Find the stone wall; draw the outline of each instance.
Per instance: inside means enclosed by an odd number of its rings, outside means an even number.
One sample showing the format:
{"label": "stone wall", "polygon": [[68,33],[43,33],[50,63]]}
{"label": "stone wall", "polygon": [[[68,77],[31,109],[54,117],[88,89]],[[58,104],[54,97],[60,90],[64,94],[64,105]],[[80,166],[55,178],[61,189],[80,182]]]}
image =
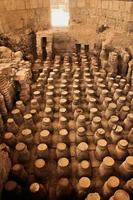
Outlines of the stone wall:
{"label": "stone wall", "polygon": [[86,25],[93,25],[106,24],[111,27],[113,27],[118,30],[122,30],[126,31],[131,32],[133,31],[133,0],[81,0],[73,0],[71,1],[70,2],[70,19],[71,19],[70,23],[73,27],[75,24]]}
{"label": "stone wall", "polygon": [[[69,28],[65,32],[60,29],[58,33],[54,30],[56,29],[52,29],[53,36],[54,46],[57,51],[62,48],[64,52],[64,50],[73,49],[75,42],[88,44],[95,41],[97,37],[96,28],[99,25],[105,24],[117,31],[122,30],[128,32],[133,32],[133,0],[69,0],[70,16],[70,24]],[[22,50],[27,55],[30,51],[26,49],[29,47],[29,33],[31,32],[31,28],[36,34],[39,31],[51,31],[51,27],[50,26],[51,22],[50,9],[50,0],[0,0],[0,34],[3,33],[10,38],[13,44],[15,44],[15,50]],[[39,43],[37,38],[37,48]],[[23,47],[22,42],[26,45]]]}
{"label": "stone wall", "polygon": [[35,30],[45,29],[49,28],[50,24],[50,1],[48,0],[0,0],[0,32],[5,32],[3,33],[10,32],[14,32],[22,30],[22,31],[31,28]]}
{"label": "stone wall", "polygon": [[[133,31],[133,1],[131,0],[75,0],[70,0],[70,27],[78,24],[83,25],[91,25],[106,24],[117,29],[128,31]],[[35,30],[42,30],[46,29],[50,27],[50,0],[0,0],[0,32],[7,32],[23,30],[30,28],[32,28]]]}

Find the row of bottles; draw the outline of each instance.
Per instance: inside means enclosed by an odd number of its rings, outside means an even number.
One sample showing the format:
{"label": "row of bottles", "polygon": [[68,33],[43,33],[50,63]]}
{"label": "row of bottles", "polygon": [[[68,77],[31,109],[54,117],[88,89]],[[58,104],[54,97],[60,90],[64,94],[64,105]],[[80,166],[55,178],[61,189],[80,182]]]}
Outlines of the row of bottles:
{"label": "row of bottles", "polygon": [[7,144],[12,162],[12,167],[9,175],[9,179],[5,185],[3,193],[3,197],[6,199],[13,195],[13,199],[22,197],[28,199],[61,199],[109,199],[109,198],[117,200],[118,194],[125,196],[129,200],[132,193],[133,159],[133,153],[132,149],[133,141],[133,118],[132,101],[133,93],[130,88],[125,79],[119,76],[114,77],[103,70],[99,70],[97,57],[87,56],[83,50],[79,56],[73,52],[72,59],[67,54],[64,58],[63,63],[60,56],[55,56],[54,62],[48,58],[45,62],[43,68],[36,81],[31,83],[31,92],[29,101],[17,101],[14,108],[9,114],[6,124],[4,124],[1,117],[0,124],[3,143]]}

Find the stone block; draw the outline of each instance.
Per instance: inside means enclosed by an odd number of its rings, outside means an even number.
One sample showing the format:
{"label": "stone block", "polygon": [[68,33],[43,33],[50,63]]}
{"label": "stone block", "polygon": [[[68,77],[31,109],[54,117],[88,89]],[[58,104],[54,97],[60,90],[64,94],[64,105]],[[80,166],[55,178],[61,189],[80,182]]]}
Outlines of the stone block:
{"label": "stone block", "polygon": [[108,9],[111,10],[113,9],[113,3],[114,2],[110,1],[108,3]]}
{"label": "stone block", "polygon": [[77,7],[81,8],[85,7],[85,0],[80,1],[82,0],[78,0],[77,3]]}
{"label": "stone block", "polygon": [[26,8],[27,9],[31,9],[31,5],[29,0],[25,0]]}
{"label": "stone block", "polygon": [[6,5],[5,6],[6,10],[10,11],[11,10],[22,10],[26,9],[26,6],[25,1],[19,0],[9,0],[11,1],[6,0],[2,2]]}
{"label": "stone block", "polygon": [[112,18],[117,19],[118,19],[118,14],[120,14],[116,11],[112,11]]}
{"label": "stone block", "polygon": [[69,2],[69,6],[70,8],[74,8],[77,7],[77,0],[74,0]]}
{"label": "stone block", "polygon": [[14,0],[10,0],[10,2],[7,0],[4,1],[6,8],[6,10],[10,11],[11,10],[15,10]]}
{"label": "stone block", "polygon": [[115,11],[119,11],[120,5],[120,1],[112,1],[113,5],[113,10]]}
{"label": "stone block", "polygon": [[131,21],[127,23],[127,31],[129,32],[133,32],[133,21]]}
{"label": "stone block", "polygon": [[[38,8],[42,8],[43,6],[44,1],[42,0],[38,0]],[[47,0],[45,0],[46,4],[47,6]]]}
{"label": "stone block", "polygon": [[125,11],[126,3],[125,1],[120,1],[120,11],[123,12]]}
{"label": "stone block", "polygon": [[127,15],[127,13],[125,12],[121,12],[121,19],[122,21],[126,21]]}
{"label": "stone block", "polygon": [[34,0],[30,0],[31,9],[32,8],[38,8],[39,4],[38,5],[38,1]]}
{"label": "stone block", "polygon": [[102,1],[102,9],[108,9],[108,1]]}
{"label": "stone block", "polygon": [[131,14],[127,13],[127,19],[126,17],[127,22],[131,22],[129,21],[133,22],[133,13]]}
{"label": "stone block", "polygon": [[6,4],[5,6],[4,1],[1,1],[0,6],[0,11],[4,12],[2,11],[6,10]]}
{"label": "stone block", "polygon": [[50,0],[42,0],[42,4],[44,8],[49,8],[50,10]]}
{"label": "stone block", "polygon": [[95,0],[91,1],[90,2],[90,6],[91,8],[95,7]]}
{"label": "stone block", "polygon": [[97,5],[98,9],[102,8],[102,2],[101,1],[97,1]]}
{"label": "stone block", "polygon": [[15,10],[22,10],[26,9],[26,6],[25,1],[19,0],[15,0],[14,4],[15,6]]}
{"label": "stone block", "polygon": [[[131,13],[133,13],[133,2],[126,2],[126,7],[125,8],[126,12]],[[132,18],[132,20],[133,20],[133,19]]]}

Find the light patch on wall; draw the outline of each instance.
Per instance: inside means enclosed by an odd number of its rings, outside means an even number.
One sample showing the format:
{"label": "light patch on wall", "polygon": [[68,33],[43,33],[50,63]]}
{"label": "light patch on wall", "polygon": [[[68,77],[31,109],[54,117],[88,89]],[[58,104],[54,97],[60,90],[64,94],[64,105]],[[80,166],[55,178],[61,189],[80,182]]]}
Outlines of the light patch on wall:
{"label": "light patch on wall", "polygon": [[52,22],[52,26],[55,27],[65,27],[69,25],[69,12],[65,11],[62,9],[52,9],[52,14],[51,12],[52,17],[51,15],[52,20],[51,18]]}
{"label": "light patch on wall", "polygon": [[52,27],[67,27],[69,24],[69,17],[70,19],[69,12],[69,0],[51,0],[51,23]]}

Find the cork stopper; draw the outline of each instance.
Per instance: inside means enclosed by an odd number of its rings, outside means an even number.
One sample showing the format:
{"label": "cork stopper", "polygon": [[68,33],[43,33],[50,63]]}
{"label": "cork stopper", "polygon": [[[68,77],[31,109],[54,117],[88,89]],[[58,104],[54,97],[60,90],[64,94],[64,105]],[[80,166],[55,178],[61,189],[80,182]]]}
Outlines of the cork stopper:
{"label": "cork stopper", "polygon": [[30,112],[31,115],[34,115],[38,112],[34,109],[32,109]]}
{"label": "cork stopper", "polygon": [[66,158],[60,158],[58,161],[58,166],[64,168],[68,167],[69,163],[69,160]]}
{"label": "cork stopper", "polygon": [[121,80],[120,78],[120,83],[121,83],[125,84],[126,82],[126,80],[122,78]]}
{"label": "cork stopper", "polygon": [[79,82],[79,79],[75,79],[74,82],[79,84],[80,80]]}
{"label": "cork stopper", "polygon": [[62,151],[66,150],[67,147],[65,143],[58,143],[57,145],[57,149],[60,151]]}
{"label": "cork stopper", "polygon": [[53,96],[53,92],[51,91],[47,92],[46,91],[46,96],[50,97]]}
{"label": "cork stopper", "polygon": [[109,97],[105,97],[105,102],[107,103],[111,103],[112,101],[113,100]]}
{"label": "cork stopper", "polygon": [[125,191],[121,189],[117,190],[114,194],[114,200],[130,200],[129,194]]}
{"label": "cork stopper", "polygon": [[62,105],[67,103],[67,99],[63,98],[60,100],[60,104]]}
{"label": "cork stopper", "polygon": [[32,94],[35,96],[39,96],[40,95],[40,91],[36,91]]}
{"label": "cork stopper", "polygon": [[48,78],[48,82],[53,82],[54,79],[52,78]]}
{"label": "cork stopper", "polygon": [[68,133],[67,129],[62,129],[59,131],[59,135],[63,136],[67,136],[68,134]]}
{"label": "cork stopper", "polygon": [[46,113],[51,113],[52,109],[51,107],[46,107],[45,110]]}
{"label": "cork stopper", "polygon": [[32,105],[36,105],[38,103],[37,100],[38,99],[32,99],[31,102]]}
{"label": "cork stopper", "polygon": [[27,120],[32,119],[32,115],[30,114],[26,114],[25,116],[24,114],[24,119]]}
{"label": "cork stopper", "polygon": [[32,134],[32,133],[31,129],[26,129],[22,130],[22,135],[24,136],[28,136]]}
{"label": "cork stopper", "polygon": [[116,80],[120,80],[121,78],[120,74],[119,76],[118,74],[116,77]]}
{"label": "cork stopper", "polygon": [[48,147],[46,144],[42,143],[38,145],[37,148],[39,151],[45,151],[49,148]]}
{"label": "cork stopper", "polygon": [[103,161],[103,162],[105,166],[110,168],[113,167],[113,166],[115,163],[114,159],[108,156],[104,158]]}
{"label": "cork stopper", "polygon": [[100,136],[104,136],[105,134],[105,130],[101,128],[99,128],[98,130],[97,128],[96,134],[98,134]]}
{"label": "cork stopper", "polygon": [[109,91],[107,89],[103,89],[105,90],[102,90],[102,95],[105,95],[103,96],[108,95]]}
{"label": "cork stopper", "polygon": [[50,118],[46,117],[47,118],[43,118],[42,122],[46,124],[50,123],[51,122]]}
{"label": "cork stopper", "polygon": [[78,183],[81,188],[84,189],[88,189],[90,187],[91,183],[90,179],[87,177],[82,177],[81,179],[80,177],[79,183]]}
{"label": "cork stopper", "polygon": [[82,169],[88,169],[90,166],[90,162],[86,161],[88,160],[83,160],[80,164]]}
{"label": "cork stopper", "polygon": [[127,183],[129,188],[130,188],[132,192],[133,190],[133,178],[131,178]]}
{"label": "cork stopper", "polygon": [[114,115],[113,116],[112,115],[110,119],[112,123],[118,122],[119,121],[119,117]]}
{"label": "cork stopper", "polygon": [[110,109],[108,110],[115,110],[117,107],[118,106],[114,103],[110,103],[108,108]]}
{"label": "cork stopper", "polygon": [[5,185],[5,189],[10,192],[11,191],[15,190],[17,186],[17,183],[16,182],[11,180],[12,181],[8,181]]}
{"label": "cork stopper", "polygon": [[16,104],[16,106],[22,106],[23,104],[23,102],[21,101],[17,101]]}
{"label": "cork stopper", "polygon": [[133,168],[133,156],[128,156],[126,159],[126,163],[132,168]]}
{"label": "cork stopper", "polygon": [[95,91],[90,89],[86,92],[90,95],[94,95],[95,93]]}
{"label": "cork stopper", "polygon": [[64,113],[68,110],[65,108],[60,108],[59,112],[62,113]]}
{"label": "cork stopper", "polygon": [[107,141],[103,139],[101,139],[97,141],[97,145],[102,149],[105,149],[107,146]]}
{"label": "cork stopper", "polygon": [[60,122],[67,122],[67,118],[63,116],[61,117],[60,118]]}
{"label": "cork stopper", "polygon": [[53,104],[53,100],[51,99],[47,99],[46,102],[47,105],[52,105]]}
{"label": "cork stopper", "polygon": [[127,112],[131,109],[127,106],[123,106],[122,109],[124,112]]}
{"label": "cork stopper", "polygon": [[122,90],[117,88],[115,92],[119,95],[121,95],[122,91]]}
{"label": "cork stopper", "polygon": [[40,132],[40,136],[44,138],[49,136],[50,134],[50,132],[48,130],[44,130]]}
{"label": "cork stopper", "polygon": [[77,147],[80,151],[84,152],[88,150],[88,144],[84,142],[81,142]]}
{"label": "cork stopper", "polygon": [[101,83],[98,85],[98,86],[103,89],[106,88],[105,84]]}
{"label": "cork stopper", "polygon": [[79,122],[84,122],[85,120],[85,116],[83,115],[79,115],[77,119]]}
{"label": "cork stopper", "polygon": [[46,163],[45,164],[45,160],[41,159],[37,159],[34,164],[35,164],[35,167],[39,169],[40,169],[44,167],[45,167]]}
{"label": "cork stopper", "polygon": [[20,164],[15,164],[12,168],[13,171],[16,172],[20,172],[22,168],[22,165]]}
{"label": "cork stopper", "polygon": [[75,90],[74,93],[75,95],[79,95],[80,94],[80,90]]}
{"label": "cork stopper", "polygon": [[50,85],[46,88],[48,88],[48,90],[54,90],[54,86],[52,85]]}
{"label": "cork stopper", "polygon": [[129,91],[128,94],[129,96],[133,97],[133,91]]}
{"label": "cork stopper", "polygon": [[86,131],[84,127],[80,127],[77,129],[78,135],[83,136],[85,135],[85,131]]}
{"label": "cork stopper", "polygon": [[89,102],[94,103],[96,103],[96,99],[95,98],[91,98],[90,97]]}
{"label": "cork stopper", "polygon": [[26,147],[27,146],[23,143],[18,143],[16,146],[16,150],[19,151],[23,151]]}
{"label": "cork stopper", "polygon": [[133,121],[133,114],[131,113],[127,115],[127,117],[132,123]]}
{"label": "cork stopper", "polygon": [[90,113],[97,113],[98,111],[98,109],[96,108],[91,108],[90,111]]}
{"label": "cork stopper", "polygon": [[119,87],[119,84],[117,83],[113,83],[113,88],[115,89]]}
{"label": "cork stopper", "polygon": [[123,139],[118,142],[118,146],[122,149],[127,149],[128,145],[128,141]]}
{"label": "cork stopper", "polygon": [[93,88],[93,84],[89,83],[91,84],[87,84],[87,88]]}
{"label": "cork stopper", "polygon": [[13,133],[9,132],[7,132],[6,134],[5,132],[4,139],[9,140],[14,136]]}
{"label": "cork stopper", "polygon": [[59,187],[67,188],[69,185],[69,180],[66,178],[61,178],[58,182],[58,184],[61,186]]}
{"label": "cork stopper", "polygon": [[33,193],[35,193],[39,191],[40,187],[41,186],[37,183],[32,183],[30,186],[30,191]]}
{"label": "cork stopper", "polygon": [[[97,79],[98,83],[102,83],[103,82],[103,78],[99,78]],[[99,74],[101,73],[97,72],[94,74],[98,77],[101,75]]]}
{"label": "cork stopper", "polygon": [[14,123],[14,119],[12,118],[8,118],[7,123],[11,124]]}
{"label": "cork stopper", "polygon": [[123,130],[123,127],[119,125],[114,125],[113,128],[114,132],[118,135],[122,135],[121,134]]}
{"label": "cork stopper", "polygon": [[38,90],[42,88],[42,84],[40,82],[39,84],[38,82],[37,87]]}
{"label": "cork stopper", "polygon": [[119,102],[124,103],[126,101],[126,97],[125,96],[121,96],[120,98],[119,96]]}
{"label": "cork stopper", "polygon": [[119,186],[120,182],[120,180],[115,176],[111,176],[108,180],[108,182],[107,183],[110,188],[117,188]]}
{"label": "cork stopper", "polygon": [[66,84],[62,84],[61,83],[60,88],[64,89],[62,88],[66,88]]}
{"label": "cork stopper", "polygon": [[93,122],[97,124],[99,124],[101,121],[101,117],[96,116],[96,117],[93,118]]}
{"label": "cork stopper", "polygon": [[100,200],[101,199],[99,194],[97,193],[91,193],[87,196],[86,200]]}
{"label": "cork stopper", "polygon": [[14,109],[13,111],[12,109],[12,114],[15,115],[20,113],[20,110],[18,109]]}

